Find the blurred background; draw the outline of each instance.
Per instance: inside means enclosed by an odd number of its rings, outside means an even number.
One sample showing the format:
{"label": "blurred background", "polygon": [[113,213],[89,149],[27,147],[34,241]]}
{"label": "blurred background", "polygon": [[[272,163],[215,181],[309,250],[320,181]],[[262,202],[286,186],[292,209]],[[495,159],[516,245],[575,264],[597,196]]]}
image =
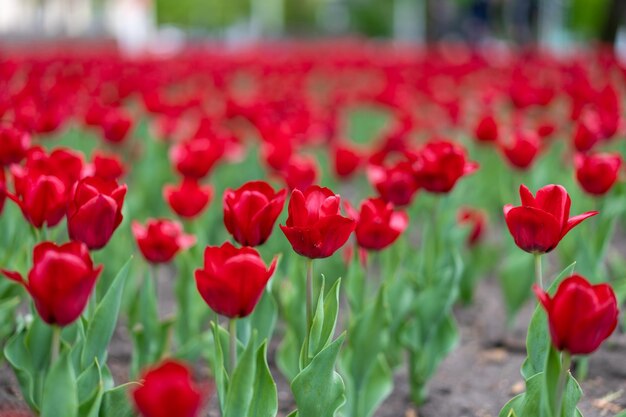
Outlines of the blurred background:
{"label": "blurred background", "polygon": [[345,36],[360,36],[417,41],[460,40],[473,43],[506,42],[517,44],[534,42],[562,48],[593,40],[619,45],[626,44],[626,0],[0,0],[0,39],[16,39],[82,37],[111,37],[130,49],[143,47],[158,38],[182,39],[211,38],[235,42],[247,42],[261,38]]}

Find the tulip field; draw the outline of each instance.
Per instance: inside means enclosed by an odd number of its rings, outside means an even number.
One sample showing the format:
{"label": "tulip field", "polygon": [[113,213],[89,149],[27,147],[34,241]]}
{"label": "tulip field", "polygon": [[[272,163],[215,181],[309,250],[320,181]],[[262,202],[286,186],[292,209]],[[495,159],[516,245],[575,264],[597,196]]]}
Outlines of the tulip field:
{"label": "tulip field", "polygon": [[93,41],[0,45],[0,416],[94,417],[626,417],[626,320],[620,311],[626,300],[626,192],[624,158],[626,151],[626,63],[602,46],[562,52],[489,46],[477,48],[451,43],[421,45],[345,40],[273,42],[241,46],[197,42],[175,52],[126,56],[110,45]]}

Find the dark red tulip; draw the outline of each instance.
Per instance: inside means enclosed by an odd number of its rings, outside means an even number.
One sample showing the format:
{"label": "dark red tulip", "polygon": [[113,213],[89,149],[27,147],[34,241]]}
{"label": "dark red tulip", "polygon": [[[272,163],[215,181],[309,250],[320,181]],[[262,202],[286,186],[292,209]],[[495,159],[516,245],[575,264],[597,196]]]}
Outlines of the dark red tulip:
{"label": "dark red tulip", "polygon": [[67,197],[66,196],[66,188],[63,182],[58,177],[51,175],[39,175],[34,173],[26,172],[19,166],[13,165],[11,171],[15,186],[15,193],[7,193],[7,196],[19,206],[24,216],[34,227],[40,229],[45,225],[52,227],[59,223],[66,214]]}
{"label": "dark red tulip", "polygon": [[477,125],[474,130],[474,135],[476,139],[480,142],[496,142],[498,139],[498,125],[493,115],[489,114],[485,114],[479,121]]}
{"label": "dark red tulip", "polygon": [[530,167],[539,153],[540,145],[540,140],[538,134],[533,131],[518,131],[513,134],[511,142],[501,144],[501,149],[507,160],[513,167],[520,169],[526,169]]}
{"label": "dark red tulip", "polygon": [[478,169],[478,164],[473,162],[468,161],[464,150],[460,145],[444,140],[430,141],[418,154],[416,160],[413,164],[416,180],[420,187],[434,193],[446,193],[452,190],[457,181],[462,177],[470,174]]}
{"label": "dark red tulip", "polygon": [[287,186],[290,190],[299,189],[306,189],[317,182],[318,178],[318,169],[317,165],[313,159],[309,157],[301,156],[296,155],[292,157],[285,168],[280,173]]}
{"label": "dark red tulip", "polygon": [[84,175],[84,162],[81,154],[66,148],[59,148],[55,149],[49,154],[42,148],[38,146],[34,146],[29,149],[24,165],[11,167],[11,172],[14,173],[14,179],[16,182],[16,189],[21,188],[20,182],[22,177],[39,175],[54,176],[62,181],[68,194],[72,191],[74,184]]}
{"label": "dark red tulip", "polygon": [[236,190],[229,189],[225,191],[223,200],[224,218],[224,223],[228,231],[236,241],[245,246],[257,246],[263,244],[271,234],[275,223],[283,208],[286,197],[286,190],[275,191],[270,185],[262,181],[250,181]]}
{"label": "dark red tulip", "polygon": [[471,247],[476,245],[480,241],[484,234],[486,225],[486,214],[481,210],[468,207],[463,207],[459,210],[457,218],[460,225],[468,225],[471,229],[467,239],[467,244]]}
{"label": "dark red tulip", "polygon": [[236,248],[231,243],[227,242],[220,247],[207,246],[204,253],[204,267],[195,271],[196,282],[199,293],[212,310],[221,315],[231,318],[245,317],[252,313],[276,267],[277,257],[272,262],[268,269],[257,251],[249,247]]}
{"label": "dark red tulip", "polygon": [[127,137],[133,126],[133,120],[129,114],[123,109],[114,108],[107,111],[102,120],[101,123],[103,138],[108,142],[115,144],[123,142]]}
{"label": "dark red tulip", "polygon": [[195,178],[184,178],[179,185],[166,185],[163,190],[163,195],[166,201],[175,213],[184,218],[191,219],[196,217],[202,213],[209,203],[213,194],[213,189],[210,185],[203,186]]}
{"label": "dark red tulip", "polygon": [[560,351],[566,351],[573,355],[586,355],[595,351],[614,331],[618,323],[618,306],[614,292],[609,284],[592,285],[583,277],[579,275],[572,275],[564,280],[559,286],[553,298],[535,284],[533,288],[537,297],[543,306],[547,313],[552,342],[556,349]]}
{"label": "dark red tulip", "polygon": [[20,162],[25,158],[27,151],[30,147],[30,135],[26,132],[12,126],[8,126],[0,124],[0,165],[8,166]]}
{"label": "dark red tulip", "polygon": [[195,138],[177,144],[173,146],[170,152],[170,159],[176,170],[183,176],[193,178],[200,179],[206,176],[217,162],[221,159],[225,151],[224,144],[219,141],[214,141],[208,138]]}
{"label": "dark red tulip", "polygon": [[377,165],[370,165],[367,170],[367,174],[369,181],[376,190],[383,200],[392,203],[396,206],[406,206],[410,204],[419,187],[414,175],[411,163],[405,161],[401,161],[392,166],[388,167]]}
{"label": "dark red tulip", "polygon": [[559,185],[548,185],[538,190],[535,198],[525,185],[520,185],[520,193],[522,206],[514,207],[509,204],[504,206],[504,215],[508,228],[518,247],[527,252],[534,253],[547,253],[554,249],[565,235],[573,228],[587,218],[596,215],[597,211],[588,212],[569,218],[571,201],[566,189]]}
{"label": "dark red tulip", "polygon": [[392,244],[408,226],[408,215],[403,211],[394,211],[394,206],[381,198],[370,198],[365,200],[361,203],[360,212],[355,217],[356,222],[355,233],[357,242],[360,247],[370,250],[381,250]]}
{"label": "dark red tulip", "polygon": [[142,417],[195,417],[199,416],[202,400],[201,391],[193,382],[190,370],[182,363],[170,359],[143,373],[141,380],[141,385],[132,392],[133,399],[137,410]]}
{"label": "dark red tulip", "polygon": [[339,144],[332,147],[333,166],[336,176],[343,179],[347,179],[353,175],[359,167],[363,161],[362,155],[352,148],[345,145]]}
{"label": "dark red tulip", "polygon": [[6,198],[6,180],[4,170],[4,168],[0,168],[0,214],[2,213],[4,206]]}
{"label": "dark red tulip", "polygon": [[194,236],[185,234],[180,223],[169,219],[149,219],[145,226],[135,221],[132,224],[132,231],[138,246],[142,254],[147,261],[154,264],[170,262],[180,250],[186,249],[194,245],[196,240]]}
{"label": "dark red tulip", "polygon": [[588,193],[594,195],[602,195],[608,192],[618,179],[619,171],[622,164],[622,159],[619,154],[600,153],[596,154],[591,154],[587,155],[579,154],[575,156],[576,177],[581,187]]}
{"label": "dark red tulip", "polygon": [[333,193],[330,189],[317,186],[310,186],[304,193],[298,189],[293,190],[288,208],[289,215],[285,225],[280,226],[295,252],[301,255],[312,259],[329,257],[342,246],[346,243],[355,227],[355,220],[340,215],[340,196]]}
{"label": "dark red tulip", "polygon": [[75,321],[82,313],[88,301],[97,279],[103,266],[94,267],[87,247],[81,242],[71,242],[58,246],[51,242],[43,242],[34,247],[33,254],[33,266],[29,272],[27,281],[17,272],[2,270],[4,275],[24,286],[33,299],[36,308],[43,321],[51,325],[66,326]]}
{"label": "dark red tulip", "polygon": [[586,152],[592,149],[602,138],[602,128],[599,116],[596,112],[590,111],[585,111],[577,122],[573,140],[575,149],[579,152]]}
{"label": "dark red tulip", "polygon": [[105,180],[119,180],[125,173],[125,169],[124,165],[118,156],[114,154],[110,154],[98,151],[93,154],[93,175],[101,178]]}
{"label": "dark red tulip", "polygon": [[68,204],[67,217],[69,239],[84,242],[90,250],[100,249],[106,245],[123,219],[122,208],[127,189],[126,185],[120,185],[114,180],[105,180],[99,177],[86,177],[76,184]]}

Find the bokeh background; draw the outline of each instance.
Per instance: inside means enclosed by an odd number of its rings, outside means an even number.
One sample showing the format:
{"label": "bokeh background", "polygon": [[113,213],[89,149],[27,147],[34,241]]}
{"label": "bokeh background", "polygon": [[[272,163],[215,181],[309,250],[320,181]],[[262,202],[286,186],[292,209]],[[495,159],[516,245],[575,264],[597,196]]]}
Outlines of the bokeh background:
{"label": "bokeh background", "polygon": [[626,0],[621,0],[0,0],[0,39],[7,40],[41,38],[92,37],[117,39],[124,48],[131,50],[153,45],[164,45],[163,40],[171,41],[167,45],[184,40],[212,38],[232,42],[247,42],[262,38],[364,36],[385,39],[390,38],[420,42],[445,40],[478,43],[490,42],[525,43],[532,42],[564,49],[589,41],[599,41],[616,45],[621,50],[626,49]]}

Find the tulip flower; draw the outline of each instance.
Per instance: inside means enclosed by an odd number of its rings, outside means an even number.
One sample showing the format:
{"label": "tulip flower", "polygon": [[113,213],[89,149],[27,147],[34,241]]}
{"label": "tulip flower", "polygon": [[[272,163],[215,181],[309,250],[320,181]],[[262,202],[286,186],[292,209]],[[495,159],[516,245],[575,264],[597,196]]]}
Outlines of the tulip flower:
{"label": "tulip flower", "polygon": [[419,186],[414,176],[411,164],[406,161],[401,161],[390,167],[385,167],[378,165],[370,165],[367,170],[367,174],[369,181],[376,190],[382,199],[399,207],[406,206],[410,204],[418,190]]}
{"label": "tulip flower", "polygon": [[484,234],[486,223],[486,217],[484,211],[468,207],[462,207],[458,213],[457,219],[460,225],[468,225],[471,229],[467,239],[467,244],[470,248],[474,246],[480,241]]}
{"label": "tulip flower", "polygon": [[461,146],[449,141],[442,140],[430,141],[418,154],[416,160],[413,164],[413,167],[416,179],[420,187],[434,193],[446,193],[452,190],[457,181],[462,177],[470,174],[479,168],[477,163],[467,161],[465,151]]}
{"label": "tulip flower", "polygon": [[354,213],[356,222],[355,233],[357,242],[360,247],[369,250],[381,250],[392,244],[408,226],[408,217],[406,213],[402,211],[394,211],[394,207],[392,203],[387,203],[381,198],[370,198],[362,201],[359,213]]}
{"label": "tulip flower", "polygon": [[288,208],[289,215],[285,225],[280,226],[295,252],[311,259],[328,257],[344,245],[355,228],[355,220],[340,215],[340,196],[333,193],[330,189],[312,185],[303,192],[296,188],[292,193]]}
{"label": "tulip flower", "polygon": [[132,395],[136,409],[142,417],[197,417],[200,412],[202,397],[200,390],[194,383],[189,368],[182,363],[172,360],[168,360],[143,373],[141,380],[141,386],[133,391]]}
{"label": "tulip flower", "polygon": [[477,125],[474,130],[474,135],[477,141],[487,143],[492,142],[496,142],[498,139],[498,125],[493,115],[489,114],[485,114],[479,121]]}
{"label": "tulip flower", "polygon": [[249,316],[258,302],[268,281],[276,268],[277,258],[273,260],[268,269],[257,251],[249,247],[237,248],[227,241],[220,247],[207,246],[204,253],[204,267],[195,271],[196,282],[199,293],[212,310],[228,318],[239,318]]}
{"label": "tulip flower", "polygon": [[620,168],[622,164],[622,159],[619,154],[600,153],[591,155],[577,154],[575,158],[576,173],[576,177],[583,190],[592,195],[598,196],[607,193],[617,181]]}
{"label": "tulip flower", "polygon": [[362,156],[354,149],[345,145],[335,145],[332,150],[333,164],[334,171],[337,177],[342,179],[346,179],[352,176],[360,166],[363,160]]}
{"label": "tulip flower", "polygon": [[94,267],[87,248],[82,242],[71,242],[58,246],[51,242],[43,242],[34,247],[33,254],[33,266],[28,275],[27,281],[17,272],[0,270],[6,277],[23,285],[33,299],[36,309],[43,321],[51,325],[66,326],[72,323],[80,316],[84,309],[103,266]]}
{"label": "tulip flower", "polygon": [[283,208],[286,197],[286,190],[275,191],[268,183],[261,181],[250,181],[236,190],[227,189],[224,194],[223,204],[224,214],[224,223],[228,231],[239,244],[246,246],[257,246],[263,244],[271,234],[275,223]]}
{"label": "tulip flower", "polygon": [[6,180],[4,170],[3,168],[0,168],[0,214],[2,213],[4,206],[6,198]]}
{"label": "tulip flower", "polygon": [[101,178],[105,180],[119,180],[125,173],[125,169],[124,165],[117,155],[96,151],[93,156],[93,175]]}
{"label": "tulip flower", "polygon": [[30,177],[39,175],[54,176],[62,181],[68,194],[72,191],[74,184],[83,176],[84,170],[84,162],[81,154],[65,148],[58,148],[54,150],[49,154],[42,148],[38,146],[34,146],[29,149],[24,166],[14,166],[10,168],[16,183],[16,189],[22,186],[18,184],[22,177]]}
{"label": "tulip flower", "polygon": [[517,246],[528,253],[546,253],[552,251],[570,230],[586,219],[597,214],[597,210],[570,217],[570,210],[571,200],[565,188],[559,185],[548,185],[538,190],[535,198],[525,185],[520,185],[521,206],[515,207],[510,204],[504,206],[505,219],[510,233],[514,239]]}
{"label": "tulip flower", "polygon": [[213,194],[213,190],[211,186],[203,186],[195,178],[184,178],[179,185],[166,185],[163,190],[163,195],[165,200],[176,214],[187,219],[192,219],[201,214],[204,209],[208,206]]}
{"label": "tulip flower", "polygon": [[194,236],[190,235],[184,234],[181,224],[178,222],[166,219],[149,219],[145,227],[136,221],[132,223],[132,232],[139,248],[142,254],[147,261],[153,264],[166,263],[171,261],[180,250],[186,249],[194,245],[196,240]]}
{"label": "tulip flower", "polygon": [[564,280],[557,289],[556,294],[552,297],[536,285],[533,288],[538,299],[546,311],[547,315],[553,344],[557,350],[567,352],[573,355],[586,355],[595,351],[614,331],[618,322],[618,306],[614,292],[609,284],[592,285],[583,277],[579,275],[572,275]]}
{"label": "tulip flower", "polygon": [[108,110],[101,121],[102,133],[104,139],[109,143],[118,144],[125,140],[133,125],[133,121],[130,115],[122,109],[113,108],[113,109]]}
{"label": "tulip flower", "polygon": [[585,111],[581,116],[577,122],[574,135],[573,142],[575,149],[579,152],[586,152],[592,149],[602,138],[602,128],[600,119],[597,113],[593,111]]}
{"label": "tulip flower", "polygon": [[19,206],[26,220],[36,228],[41,229],[45,225],[52,227],[59,223],[66,214],[66,188],[63,182],[58,177],[50,175],[40,175],[24,172],[20,166],[12,166],[11,171],[13,176],[15,187],[15,193],[7,193],[7,196]]}
{"label": "tulip flower", "polygon": [[309,157],[296,155],[291,158],[284,169],[280,173],[285,183],[290,190],[299,189],[306,189],[317,182],[318,175],[318,168],[315,160]]}
{"label": "tulip flower", "polygon": [[70,239],[83,242],[90,250],[100,249],[106,245],[123,219],[121,211],[127,189],[126,185],[120,185],[114,180],[105,180],[98,177],[86,177],[78,182],[74,188],[68,204],[68,231]]}
{"label": "tulip flower", "polygon": [[198,179],[205,177],[224,154],[225,150],[224,144],[220,141],[214,140],[207,138],[195,138],[175,145],[171,148],[170,155],[170,159],[176,170],[183,176]]}
{"label": "tulip flower", "polygon": [[0,166],[7,166],[20,162],[25,158],[27,151],[30,147],[30,135],[26,132],[12,126],[0,125]]}
{"label": "tulip flower", "polygon": [[514,134],[511,142],[501,144],[501,149],[508,162],[515,168],[524,170],[530,167],[539,153],[540,145],[540,140],[538,134],[533,131],[518,131]]}

